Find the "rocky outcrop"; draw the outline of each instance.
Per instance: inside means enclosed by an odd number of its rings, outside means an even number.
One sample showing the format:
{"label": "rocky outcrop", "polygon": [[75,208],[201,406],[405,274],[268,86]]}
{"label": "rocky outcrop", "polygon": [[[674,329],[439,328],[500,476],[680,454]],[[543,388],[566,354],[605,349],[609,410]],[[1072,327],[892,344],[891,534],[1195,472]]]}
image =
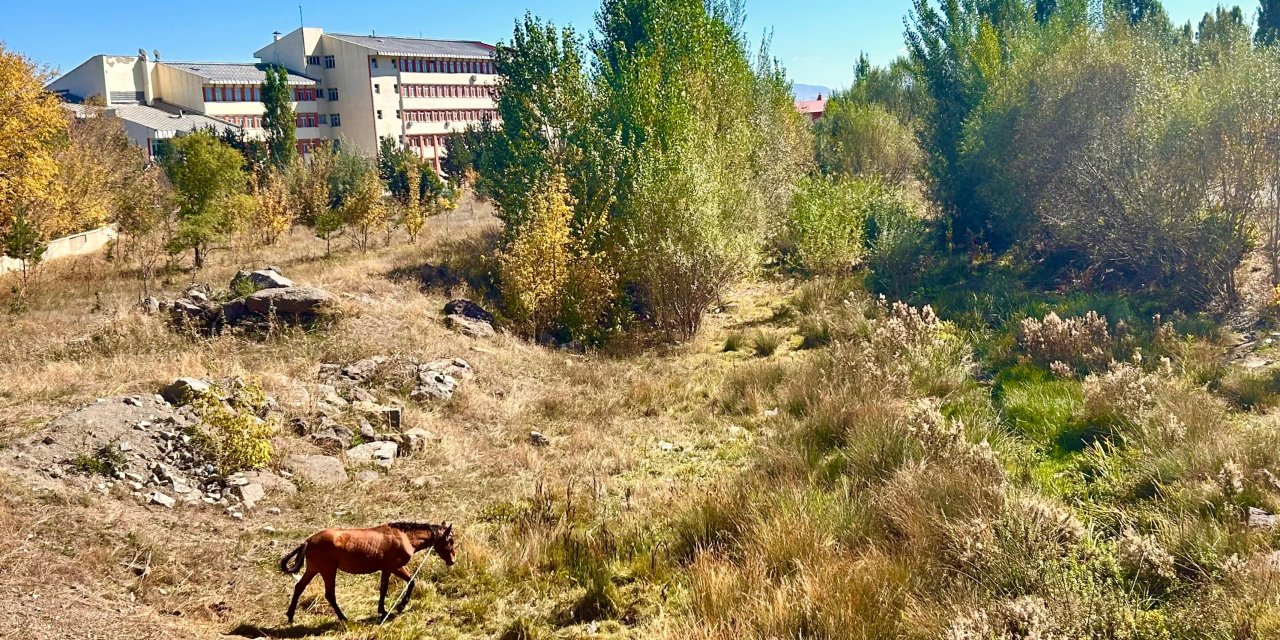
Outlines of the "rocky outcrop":
{"label": "rocky outcrop", "polygon": [[295,287],[264,289],[246,297],[244,303],[249,312],[265,316],[285,316],[299,320],[316,319],[330,315],[334,312],[336,297],[321,288],[304,287]]}
{"label": "rocky outcrop", "polygon": [[397,443],[390,441],[375,441],[356,446],[346,451],[346,457],[349,463],[358,466],[371,464],[386,468],[392,467],[399,448]]}
{"label": "rocky outcrop", "polygon": [[287,288],[296,286],[294,282],[272,268],[258,270],[240,270],[233,278],[230,284],[232,291],[243,295],[248,295],[264,289]]}
{"label": "rocky outcrop", "polygon": [[321,382],[333,388],[343,407],[349,403],[354,410],[376,417],[378,422],[393,430],[400,430],[400,408],[377,404],[369,389],[379,389],[402,392],[410,388],[410,398],[421,402],[449,400],[460,383],[474,377],[474,371],[468,362],[461,358],[444,359],[423,363],[411,358],[376,356],[344,365],[330,363],[321,365],[319,375]]}
{"label": "rocky outcrop", "polygon": [[444,320],[445,326],[465,336],[478,339],[492,337],[497,334],[491,323],[456,314],[446,316]]}
{"label": "rocky outcrop", "polygon": [[218,301],[208,286],[200,285],[189,288],[182,298],[159,304],[160,309],[167,309],[174,324],[183,329],[206,332],[215,332],[230,328],[241,330],[261,330],[269,328],[271,320],[304,324],[334,318],[341,314],[336,296],[322,289],[306,286],[298,286],[274,268],[238,272],[229,285],[232,295],[239,294],[243,296]]}
{"label": "rocky outcrop", "polygon": [[205,394],[212,390],[211,383],[205,380],[189,377],[181,377],[161,390],[161,396],[168,402],[178,406],[189,403],[194,398]]}
{"label": "rocky outcrop", "polygon": [[345,483],[349,479],[341,460],[334,456],[320,455],[306,455],[296,454],[287,457],[282,466],[297,477],[313,485],[321,487],[331,487]]}

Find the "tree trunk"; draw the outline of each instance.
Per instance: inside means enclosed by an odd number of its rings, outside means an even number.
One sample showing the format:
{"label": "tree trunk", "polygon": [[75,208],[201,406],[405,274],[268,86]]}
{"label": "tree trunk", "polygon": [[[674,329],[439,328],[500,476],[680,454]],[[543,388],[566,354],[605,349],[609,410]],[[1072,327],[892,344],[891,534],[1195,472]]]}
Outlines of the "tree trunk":
{"label": "tree trunk", "polygon": [[204,258],[203,243],[197,243],[194,247],[194,266],[196,270],[202,269],[204,265]]}

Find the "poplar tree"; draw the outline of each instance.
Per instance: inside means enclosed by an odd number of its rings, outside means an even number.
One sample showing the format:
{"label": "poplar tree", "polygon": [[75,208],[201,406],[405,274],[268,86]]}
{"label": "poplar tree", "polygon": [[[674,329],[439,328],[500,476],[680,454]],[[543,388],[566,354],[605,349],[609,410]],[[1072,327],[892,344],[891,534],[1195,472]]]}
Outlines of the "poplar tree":
{"label": "poplar tree", "polygon": [[269,158],[274,165],[281,167],[288,165],[294,157],[296,145],[296,123],[292,103],[291,89],[288,83],[288,73],[283,67],[272,65],[266,71],[266,79],[262,93],[262,99],[265,109],[263,120],[263,126],[266,132]]}
{"label": "poplar tree", "polygon": [[1280,38],[1280,0],[1261,0],[1258,15],[1258,27],[1255,37],[1256,43],[1260,46],[1274,45]]}

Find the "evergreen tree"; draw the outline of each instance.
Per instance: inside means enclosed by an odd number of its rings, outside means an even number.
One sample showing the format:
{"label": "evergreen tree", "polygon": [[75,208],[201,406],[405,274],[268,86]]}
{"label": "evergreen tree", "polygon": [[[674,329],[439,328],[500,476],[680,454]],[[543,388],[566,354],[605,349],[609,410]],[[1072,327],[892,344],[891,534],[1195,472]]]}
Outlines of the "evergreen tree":
{"label": "evergreen tree", "polygon": [[1059,4],[1058,0],[1035,0],[1035,18],[1038,23],[1043,24],[1047,23],[1052,16],[1059,11]]}
{"label": "evergreen tree", "polygon": [[292,90],[288,83],[288,72],[282,67],[273,64],[266,71],[266,81],[263,87],[262,99],[265,109],[263,120],[263,127],[266,131],[266,139],[270,161],[278,167],[287,166],[292,160],[296,152],[296,121],[292,106]]}
{"label": "evergreen tree", "polygon": [[1147,23],[1166,28],[1170,26],[1169,17],[1159,0],[1112,0],[1112,11],[1131,25],[1137,25]]}
{"label": "evergreen tree", "polygon": [[1273,45],[1280,40],[1280,0],[1261,0],[1258,15],[1258,28],[1254,38],[1259,46]]}
{"label": "evergreen tree", "polygon": [[0,237],[0,255],[5,255],[22,261],[21,270],[22,282],[21,295],[25,295],[32,271],[41,261],[46,247],[38,230],[28,219],[25,207],[20,205],[16,209],[12,223],[6,233]]}

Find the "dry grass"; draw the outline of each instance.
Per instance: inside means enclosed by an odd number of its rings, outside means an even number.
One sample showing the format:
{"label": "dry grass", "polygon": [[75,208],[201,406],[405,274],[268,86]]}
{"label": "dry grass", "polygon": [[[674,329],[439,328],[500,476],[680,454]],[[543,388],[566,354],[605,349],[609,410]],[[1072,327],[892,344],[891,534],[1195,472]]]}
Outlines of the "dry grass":
{"label": "dry grass", "polygon": [[[29,310],[0,324],[0,446],[37,430],[51,418],[101,396],[153,391],[179,375],[258,377],[269,394],[289,398],[301,382],[314,382],[318,363],[385,354],[421,358],[464,357],[478,372],[448,403],[409,407],[405,427],[422,427],[442,437],[439,444],[419,457],[404,460],[374,483],[268,500],[283,512],[271,517],[260,507],[239,523],[210,508],[165,511],[71,487],[51,495],[11,491],[0,504],[4,537],[18,543],[7,552],[0,593],[58,602],[41,609],[30,608],[5,628],[30,630],[29,637],[57,637],[59,629],[77,629],[76,637],[186,637],[231,633],[250,636],[295,637],[311,634],[358,638],[441,637],[490,637],[522,627],[540,634],[554,627],[623,632],[666,625],[662,594],[647,587],[611,586],[630,579],[630,565],[667,566],[642,551],[647,513],[685,503],[692,487],[746,463],[749,441],[729,435],[730,420],[707,409],[721,378],[738,359],[717,349],[720,329],[767,318],[767,303],[712,317],[699,340],[643,357],[568,354],[506,337],[474,341],[442,327],[440,309],[450,296],[485,296],[477,258],[498,223],[482,207],[432,219],[416,246],[399,238],[366,254],[344,248],[325,259],[323,244],[298,228],[278,246],[217,252],[199,274],[176,273],[161,285],[172,296],[193,280],[224,288],[237,268],[276,265],[297,282],[329,289],[359,311],[326,330],[287,330],[266,339],[235,336],[192,338],[173,333],[161,319],[136,313],[141,285],[98,256],[48,264]],[[293,583],[274,568],[275,560],[309,533],[324,526],[364,526],[394,519],[454,520],[463,532],[462,559],[453,572],[430,565],[425,585],[404,617],[385,627],[338,629],[317,587],[304,601],[298,628],[283,627],[283,610]],[[594,541],[605,522],[632,551],[609,548],[582,555],[616,558],[602,569],[578,568],[564,555],[581,529]],[[337,592],[346,611],[359,621],[375,610],[376,579],[343,575]],[[554,524],[526,529],[493,514],[524,512],[539,493],[556,495]],[[617,600],[627,625],[589,620],[585,613],[607,596]],[[277,456],[311,445],[286,437],[277,443]],[[551,447],[533,447],[527,438],[532,429],[549,436]],[[149,573],[141,578],[125,565],[149,557]],[[658,447],[661,441],[681,443],[675,452]]]}
{"label": "dry grass", "polygon": [[[268,338],[180,336],[155,319],[132,312],[138,285],[99,259],[51,265],[31,310],[0,326],[0,478],[13,487],[0,497],[0,593],[23,605],[0,610],[0,627],[30,637],[176,637],[497,638],[647,637],[690,638],[1271,637],[1280,632],[1273,532],[1249,529],[1239,519],[1248,506],[1280,512],[1280,456],[1272,388],[1226,382],[1215,393],[1182,355],[1168,364],[1118,365],[1085,378],[1057,378],[1027,357],[999,374],[1003,391],[994,394],[979,379],[970,337],[924,310],[876,302],[839,280],[797,284],[763,279],[734,290],[688,344],[653,346],[642,340],[583,356],[502,336],[478,341],[448,332],[439,321],[443,302],[464,293],[482,299],[491,288],[482,257],[497,224],[482,210],[435,220],[416,247],[397,240],[366,254],[345,250],[325,259],[320,243],[299,233],[279,248],[222,253],[197,279],[222,285],[238,267],[276,264],[297,281],[331,289],[359,312],[319,331],[285,330]],[[440,435],[440,443],[370,482],[270,499],[240,523],[207,509],[158,510],[81,487],[35,493],[2,474],[6,442],[39,429],[48,419],[100,396],[151,391],[179,375],[256,377],[290,411],[306,413],[312,402],[295,397],[320,364],[380,354],[429,359],[461,356],[478,372],[448,403],[409,406],[404,422]],[[339,628],[316,587],[304,599],[298,626],[282,625],[292,583],[274,568],[278,557],[315,529],[338,525],[363,526],[395,519],[454,520],[462,536],[459,564],[449,571],[432,559],[406,616],[374,627],[376,577],[341,576],[337,596],[356,624]],[[299,438],[281,437],[277,452],[312,450]],[[778,343],[758,354],[744,347],[761,336]],[[191,279],[183,274],[165,285],[172,294]],[[545,448],[529,442],[533,429],[551,439]]]}

